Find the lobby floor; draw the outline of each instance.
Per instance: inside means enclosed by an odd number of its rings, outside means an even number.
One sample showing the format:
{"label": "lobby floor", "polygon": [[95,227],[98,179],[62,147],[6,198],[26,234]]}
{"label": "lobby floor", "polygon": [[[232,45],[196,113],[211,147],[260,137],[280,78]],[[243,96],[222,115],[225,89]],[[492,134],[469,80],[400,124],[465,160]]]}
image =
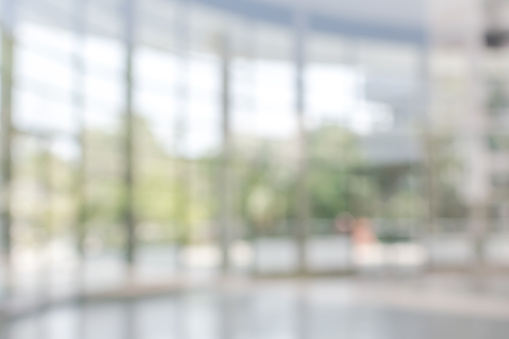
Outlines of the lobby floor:
{"label": "lobby floor", "polygon": [[488,287],[496,284],[505,285],[506,277],[502,276],[479,285],[463,276],[451,274],[434,276],[405,278],[323,278],[303,281],[294,279],[253,281],[240,279],[149,294],[133,294],[128,298],[114,295],[77,302],[68,302],[24,316],[19,316],[4,322],[1,331],[2,339],[157,339],[162,338],[189,339],[322,339],[343,338],[348,339],[431,338],[492,339],[509,337],[509,300],[506,294]]}

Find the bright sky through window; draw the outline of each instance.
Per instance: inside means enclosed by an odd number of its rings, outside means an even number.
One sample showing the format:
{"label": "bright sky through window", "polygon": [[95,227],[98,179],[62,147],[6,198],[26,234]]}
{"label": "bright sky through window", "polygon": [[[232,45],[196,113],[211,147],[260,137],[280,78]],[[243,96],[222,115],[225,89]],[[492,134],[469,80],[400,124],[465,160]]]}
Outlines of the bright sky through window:
{"label": "bright sky through window", "polygon": [[[63,30],[25,23],[19,27],[19,59],[16,71],[19,78],[15,101],[18,111],[16,124],[22,129],[53,130],[71,133],[77,128],[73,113],[71,97],[73,80],[72,57],[74,43],[72,33]],[[307,118],[310,128],[326,122],[344,125],[363,135],[377,130],[390,128],[392,123],[392,112],[386,105],[366,101],[363,89],[364,78],[362,68],[338,64],[312,63],[306,69],[306,91]],[[243,67],[252,73],[251,82],[242,84],[233,76],[232,88],[243,86],[244,98],[252,105],[233,104],[234,132],[270,138],[289,138],[296,132],[294,111],[294,68],[291,61],[257,59],[241,61]],[[170,148],[175,127],[178,59],[175,55],[146,47],[139,47],[136,52],[135,73],[136,80],[135,107],[137,114],[144,116],[157,136]],[[123,107],[122,101],[123,89],[123,47],[120,42],[103,37],[87,36],[83,51],[86,65],[86,120],[88,125],[100,128],[113,128],[118,123]],[[195,157],[219,146],[220,88],[220,62],[216,56],[190,54],[187,78],[188,92],[186,110],[190,136],[184,141],[187,154]],[[56,147],[62,151],[66,147]]]}

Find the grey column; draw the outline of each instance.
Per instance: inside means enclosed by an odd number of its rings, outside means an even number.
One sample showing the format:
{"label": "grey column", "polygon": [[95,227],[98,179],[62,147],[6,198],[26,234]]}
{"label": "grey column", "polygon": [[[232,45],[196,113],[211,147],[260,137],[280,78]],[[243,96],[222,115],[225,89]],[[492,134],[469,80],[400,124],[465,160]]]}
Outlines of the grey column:
{"label": "grey column", "polygon": [[[177,78],[176,99],[175,134],[174,144],[175,150],[175,161],[174,165],[177,166],[177,175],[175,179],[177,185],[184,184],[183,196],[176,197],[183,200],[183,210],[181,215],[177,216],[176,220],[181,223],[179,226],[177,241],[177,249],[180,242],[187,243],[189,236],[189,213],[191,189],[191,180],[192,176],[191,172],[192,166],[187,159],[186,138],[188,134],[189,94],[189,63],[190,55],[189,51],[190,47],[190,7],[189,0],[179,0],[176,2],[175,15],[175,38],[178,61]],[[176,260],[179,267],[178,253],[177,252]]]}
{"label": "grey column", "polygon": [[298,256],[298,270],[301,275],[307,273],[307,251],[306,251],[309,233],[310,215],[308,180],[308,149],[305,119],[306,104],[305,101],[305,73],[306,51],[306,35],[308,20],[305,0],[299,0],[295,2],[294,15],[294,40],[295,48],[294,53],[296,73],[295,82],[295,108],[298,127],[298,168],[296,206],[297,206],[296,217]]}
{"label": "grey column", "polygon": [[484,2],[480,0],[473,0],[470,4],[466,28],[466,54],[469,70],[468,99],[469,110],[466,115],[468,137],[470,141],[470,148],[469,152],[471,171],[472,192],[470,213],[472,234],[476,256],[476,267],[483,266],[484,259],[486,235],[489,228],[489,207],[491,190],[490,171],[490,155],[485,141],[488,130],[488,114],[486,110],[485,76],[483,67],[484,51],[485,13]]}
{"label": "grey column", "polygon": [[221,121],[222,141],[222,149],[220,183],[220,231],[221,237],[220,242],[222,261],[222,269],[223,273],[227,273],[230,267],[229,247],[231,242],[232,213],[231,184],[231,119],[230,90],[231,44],[228,29],[228,25],[225,25],[225,30],[222,35],[220,43],[221,44],[222,76],[222,94],[221,98],[222,106],[222,117]]}
{"label": "grey column", "polygon": [[11,189],[13,169],[12,152],[13,128],[12,110],[13,92],[14,42],[15,5],[16,6],[15,0],[3,0],[2,5],[2,49],[1,98],[1,133],[0,137],[1,145],[1,167],[0,171],[1,179],[1,206],[0,217],[2,256],[8,266],[10,262],[12,243],[11,227],[12,227],[11,202]]}
{"label": "grey column", "polygon": [[74,73],[73,82],[73,90],[72,99],[74,111],[73,113],[77,124],[78,130],[77,141],[79,145],[81,155],[78,163],[75,190],[77,207],[76,226],[75,232],[76,234],[76,245],[80,255],[84,256],[84,240],[86,236],[86,167],[87,163],[86,140],[85,94],[84,96],[85,86],[85,82],[86,64],[84,56],[85,51],[84,48],[86,29],[86,20],[87,0],[74,0],[74,9],[72,17],[74,25],[75,40],[72,61]]}
{"label": "grey column", "polygon": [[127,263],[131,268],[134,263],[136,244],[136,224],[134,208],[134,144],[133,140],[134,134],[133,90],[133,59],[135,40],[134,36],[135,30],[135,0],[124,0],[125,11],[123,19],[125,20],[124,32],[125,54],[125,88],[124,137],[124,185],[123,208],[123,214],[126,240],[125,247],[125,254]]}
{"label": "grey column", "polygon": [[435,142],[436,136],[431,108],[431,95],[430,91],[431,81],[429,63],[428,59],[430,56],[432,47],[425,46],[418,49],[420,53],[419,65],[420,87],[420,94],[417,101],[423,106],[421,110],[425,124],[425,155],[425,162],[423,165],[424,170],[423,177],[425,184],[423,188],[425,192],[427,205],[426,207],[427,213],[427,217],[424,221],[427,225],[421,232],[427,244],[429,253],[428,268],[432,268],[433,264],[433,241],[437,231],[436,208],[438,206],[435,183],[436,176],[435,163]]}

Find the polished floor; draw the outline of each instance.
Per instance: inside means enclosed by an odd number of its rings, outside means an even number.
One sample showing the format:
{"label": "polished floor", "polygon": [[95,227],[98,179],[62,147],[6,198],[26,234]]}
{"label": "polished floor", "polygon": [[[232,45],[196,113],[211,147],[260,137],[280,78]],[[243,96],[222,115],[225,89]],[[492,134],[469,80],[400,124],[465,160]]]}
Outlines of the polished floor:
{"label": "polished floor", "polygon": [[[421,291],[417,285],[403,290],[391,283],[385,283],[383,288],[379,288],[379,284],[368,284],[361,288],[355,280],[338,280],[313,282],[304,284],[296,281],[246,283],[203,287],[177,292],[136,298],[99,300],[63,305],[2,323],[2,339],[157,339],[162,338],[189,339],[330,339],[334,338],[357,339],[388,339],[392,338],[417,339],[425,338],[444,339],[458,338],[465,339],[509,339],[509,318],[505,310],[505,301],[490,299],[493,303],[469,297],[473,293],[459,293],[453,296],[446,290],[429,294],[429,288]],[[498,307],[502,312],[489,312]]]}

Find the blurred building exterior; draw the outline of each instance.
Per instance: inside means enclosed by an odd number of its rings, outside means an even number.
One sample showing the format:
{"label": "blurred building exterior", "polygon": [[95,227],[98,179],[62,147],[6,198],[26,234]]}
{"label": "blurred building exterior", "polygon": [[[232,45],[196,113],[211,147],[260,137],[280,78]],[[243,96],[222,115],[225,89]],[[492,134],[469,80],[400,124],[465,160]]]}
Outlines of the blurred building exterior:
{"label": "blurred building exterior", "polygon": [[[370,218],[381,241],[418,244],[434,264],[468,266],[477,252],[492,257],[495,263],[509,264],[504,251],[507,171],[504,113],[507,109],[503,2],[396,0],[377,1],[143,0],[2,0],[1,164],[2,204],[1,222],[4,277],[29,277],[40,268],[66,273],[52,275],[55,279],[76,280],[75,269],[85,269],[84,281],[100,278],[115,284],[132,267],[144,279],[161,278],[193,265],[231,270],[294,272],[351,270],[347,238],[335,232],[334,220],[339,213],[349,213],[357,218]],[[487,229],[494,233],[495,242],[491,242]]]}
{"label": "blurred building exterior", "polygon": [[477,239],[477,253],[486,252],[482,247],[483,240],[490,231],[496,232],[504,227],[507,216],[507,179],[508,171],[505,141],[505,112],[507,108],[507,72],[505,62],[506,31],[504,21],[507,11],[507,3],[503,1],[433,1],[430,6],[430,71],[431,107],[430,115],[434,133],[448,133],[454,141],[456,151],[463,162],[463,172],[457,176],[458,184],[469,208],[471,236]]}

